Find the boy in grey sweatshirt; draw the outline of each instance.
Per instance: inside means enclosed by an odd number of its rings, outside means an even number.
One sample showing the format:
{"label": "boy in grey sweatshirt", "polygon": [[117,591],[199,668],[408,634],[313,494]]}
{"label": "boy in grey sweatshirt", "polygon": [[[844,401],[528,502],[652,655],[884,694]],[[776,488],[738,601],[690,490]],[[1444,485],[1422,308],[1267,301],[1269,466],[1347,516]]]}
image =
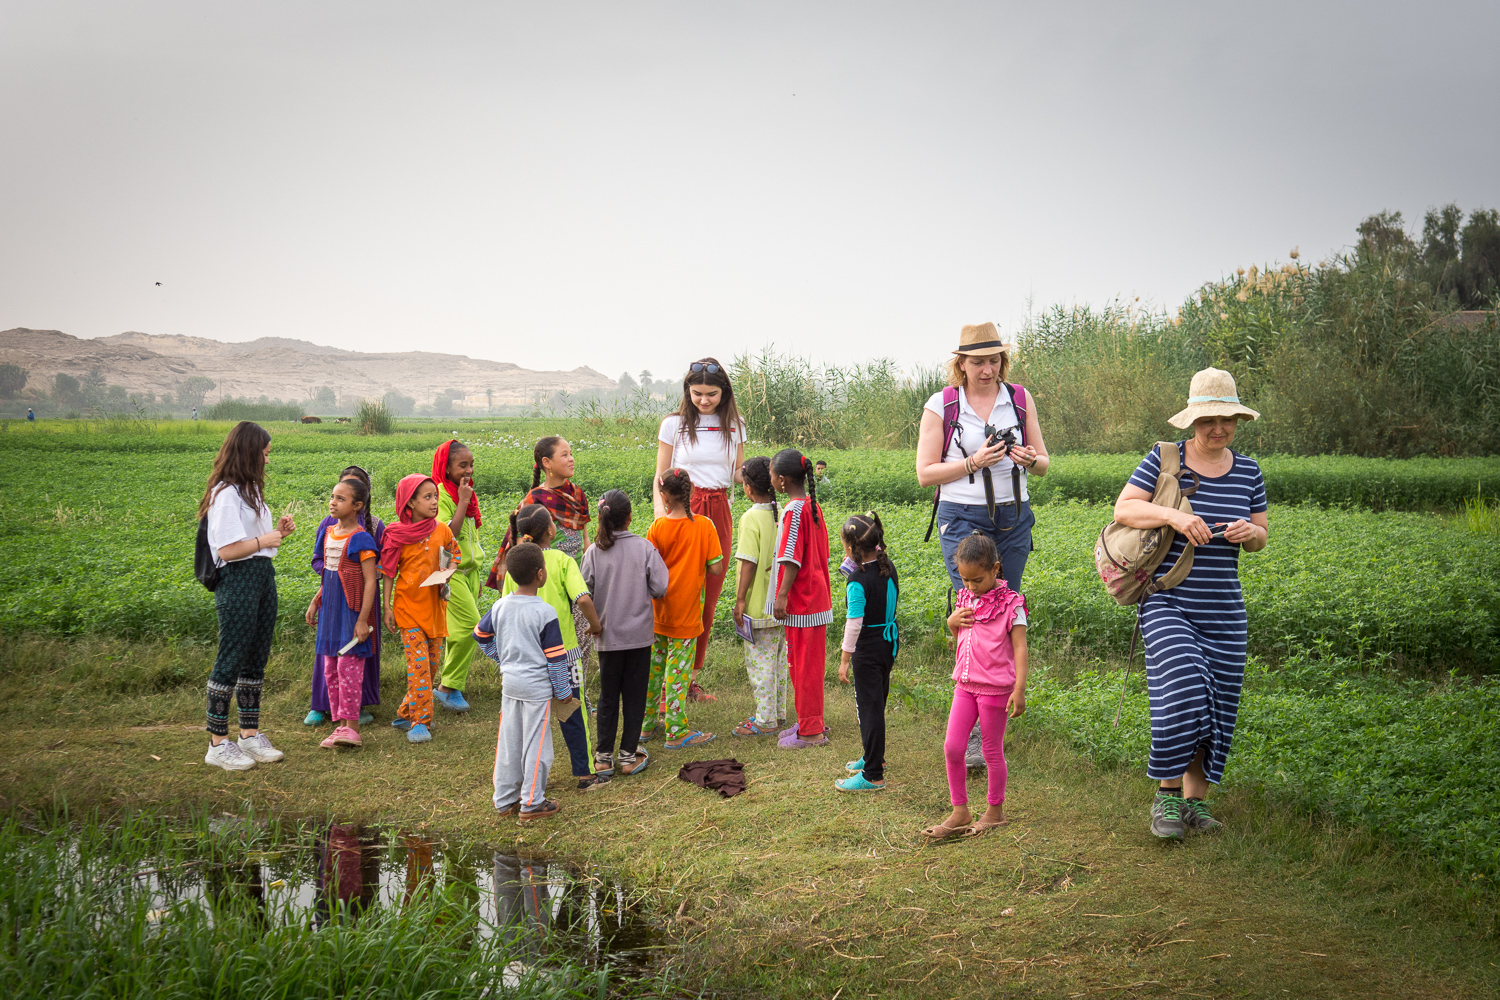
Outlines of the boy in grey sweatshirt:
{"label": "boy in grey sweatshirt", "polygon": [[554,715],[562,721],[579,709],[579,701],[571,696],[571,680],[557,612],[536,594],[546,580],[543,551],[534,543],[520,543],[507,553],[507,569],[519,590],[496,602],[473,630],[482,652],[498,664],[502,676],[503,692],[493,777],[493,804],[502,817],[518,813],[523,822],[555,815],[562,806],[544,796],[553,756],[550,721]]}

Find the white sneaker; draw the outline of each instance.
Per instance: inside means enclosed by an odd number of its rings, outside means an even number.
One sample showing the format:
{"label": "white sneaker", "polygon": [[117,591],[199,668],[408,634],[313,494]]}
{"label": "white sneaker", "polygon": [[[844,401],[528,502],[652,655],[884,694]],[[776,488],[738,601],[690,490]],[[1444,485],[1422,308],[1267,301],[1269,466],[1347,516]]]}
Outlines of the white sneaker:
{"label": "white sneaker", "polygon": [[205,757],[205,763],[223,768],[228,771],[239,771],[251,769],[255,766],[256,761],[243,752],[239,745],[228,739],[215,746],[211,746]]}
{"label": "white sneaker", "polygon": [[254,736],[242,738],[238,741],[239,748],[256,762],[261,763],[277,762],[283,759],[285,753],[273,747],[268,737],[263,733],[258,733]]}

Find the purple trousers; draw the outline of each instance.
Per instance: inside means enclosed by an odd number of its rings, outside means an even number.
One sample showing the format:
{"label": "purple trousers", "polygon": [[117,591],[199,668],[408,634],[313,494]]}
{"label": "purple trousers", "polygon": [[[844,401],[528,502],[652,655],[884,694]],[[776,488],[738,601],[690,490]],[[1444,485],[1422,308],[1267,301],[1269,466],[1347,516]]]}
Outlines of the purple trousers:
{"label": "purple trousers", "polygon": [[[367,706],[380,704],[380,662],[378,654],[366,659],[361,696],[361,704]],[[322,656],[315,655],[310,706],[312,710],[327,713],[331,711],[330,701],[327,689]]]}

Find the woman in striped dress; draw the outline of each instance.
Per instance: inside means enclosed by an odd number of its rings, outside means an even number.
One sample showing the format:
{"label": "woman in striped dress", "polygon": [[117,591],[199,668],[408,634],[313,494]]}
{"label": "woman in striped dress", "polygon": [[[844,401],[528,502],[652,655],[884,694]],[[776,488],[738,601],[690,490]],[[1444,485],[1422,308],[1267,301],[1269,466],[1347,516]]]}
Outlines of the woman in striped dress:
{"label": "woman in striped dress", "polygon": [[1164,576],[1182,554],[1186,540],[1196,545],[1191,571],[1178,586],[1149,596],[1142,607],[1141,626],[1145,645],[1152,734],[1148,776],[1161,782],[1151,812],[1151,831],[1160,838],[1181,839],[1188,830],[1207,831],[1219,826],[1205,802],[1209,783],[1221,780],[1233,736],[1246,659],[1247,619],[1238,573],[1239,551],[1259,551],[1268,543],[1267,496],[1258,463],[1230,449],[1239,419],[1256,419],[1260,414],[1240,404],[1232,375],[1211,367],[1194,375],[1187,407],[1169,420],[1175,427],[1192,429],[1192,437],[1177,445],[1182,466],[1199,484],[1191,499],[1193,514],[1151,503],[1160,470],[1159,446],[1146,456],[1120,494],[1113,513],[1117,522],[1139,528],[1170,526],[1177,533],[1156,577]]}

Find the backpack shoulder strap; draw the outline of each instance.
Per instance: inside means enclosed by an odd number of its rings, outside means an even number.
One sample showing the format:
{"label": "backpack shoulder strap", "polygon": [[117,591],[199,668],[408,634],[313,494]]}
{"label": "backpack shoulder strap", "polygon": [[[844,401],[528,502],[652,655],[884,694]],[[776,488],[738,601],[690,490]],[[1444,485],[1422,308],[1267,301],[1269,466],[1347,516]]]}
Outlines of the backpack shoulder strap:
{"label": "backpack shoulder strap", "polygon": [[943,449],[940,457],[945,458],[958,425],[959,413],[959,392],[957,386],[947,386],[942,390],[943,414],[942,418],[943,426]]}
{"label": "backpack shoulder strap", "polygon": [[1012,405],[1016,412],[1018,420],[1020,442],[1023,447],[1027,444],[1027,429],[1029,395],[1024,386],[1018,383],[1006,383],[1009,392]]}
{"label": "backpack shoulder strap", "polygon": [[1178,448],[1175,442],[1169,442],[1161,441],[1156,444],[1159,451],[1159,463],[1161,473],[1175,477],[1181,472],[1181,466]]}

